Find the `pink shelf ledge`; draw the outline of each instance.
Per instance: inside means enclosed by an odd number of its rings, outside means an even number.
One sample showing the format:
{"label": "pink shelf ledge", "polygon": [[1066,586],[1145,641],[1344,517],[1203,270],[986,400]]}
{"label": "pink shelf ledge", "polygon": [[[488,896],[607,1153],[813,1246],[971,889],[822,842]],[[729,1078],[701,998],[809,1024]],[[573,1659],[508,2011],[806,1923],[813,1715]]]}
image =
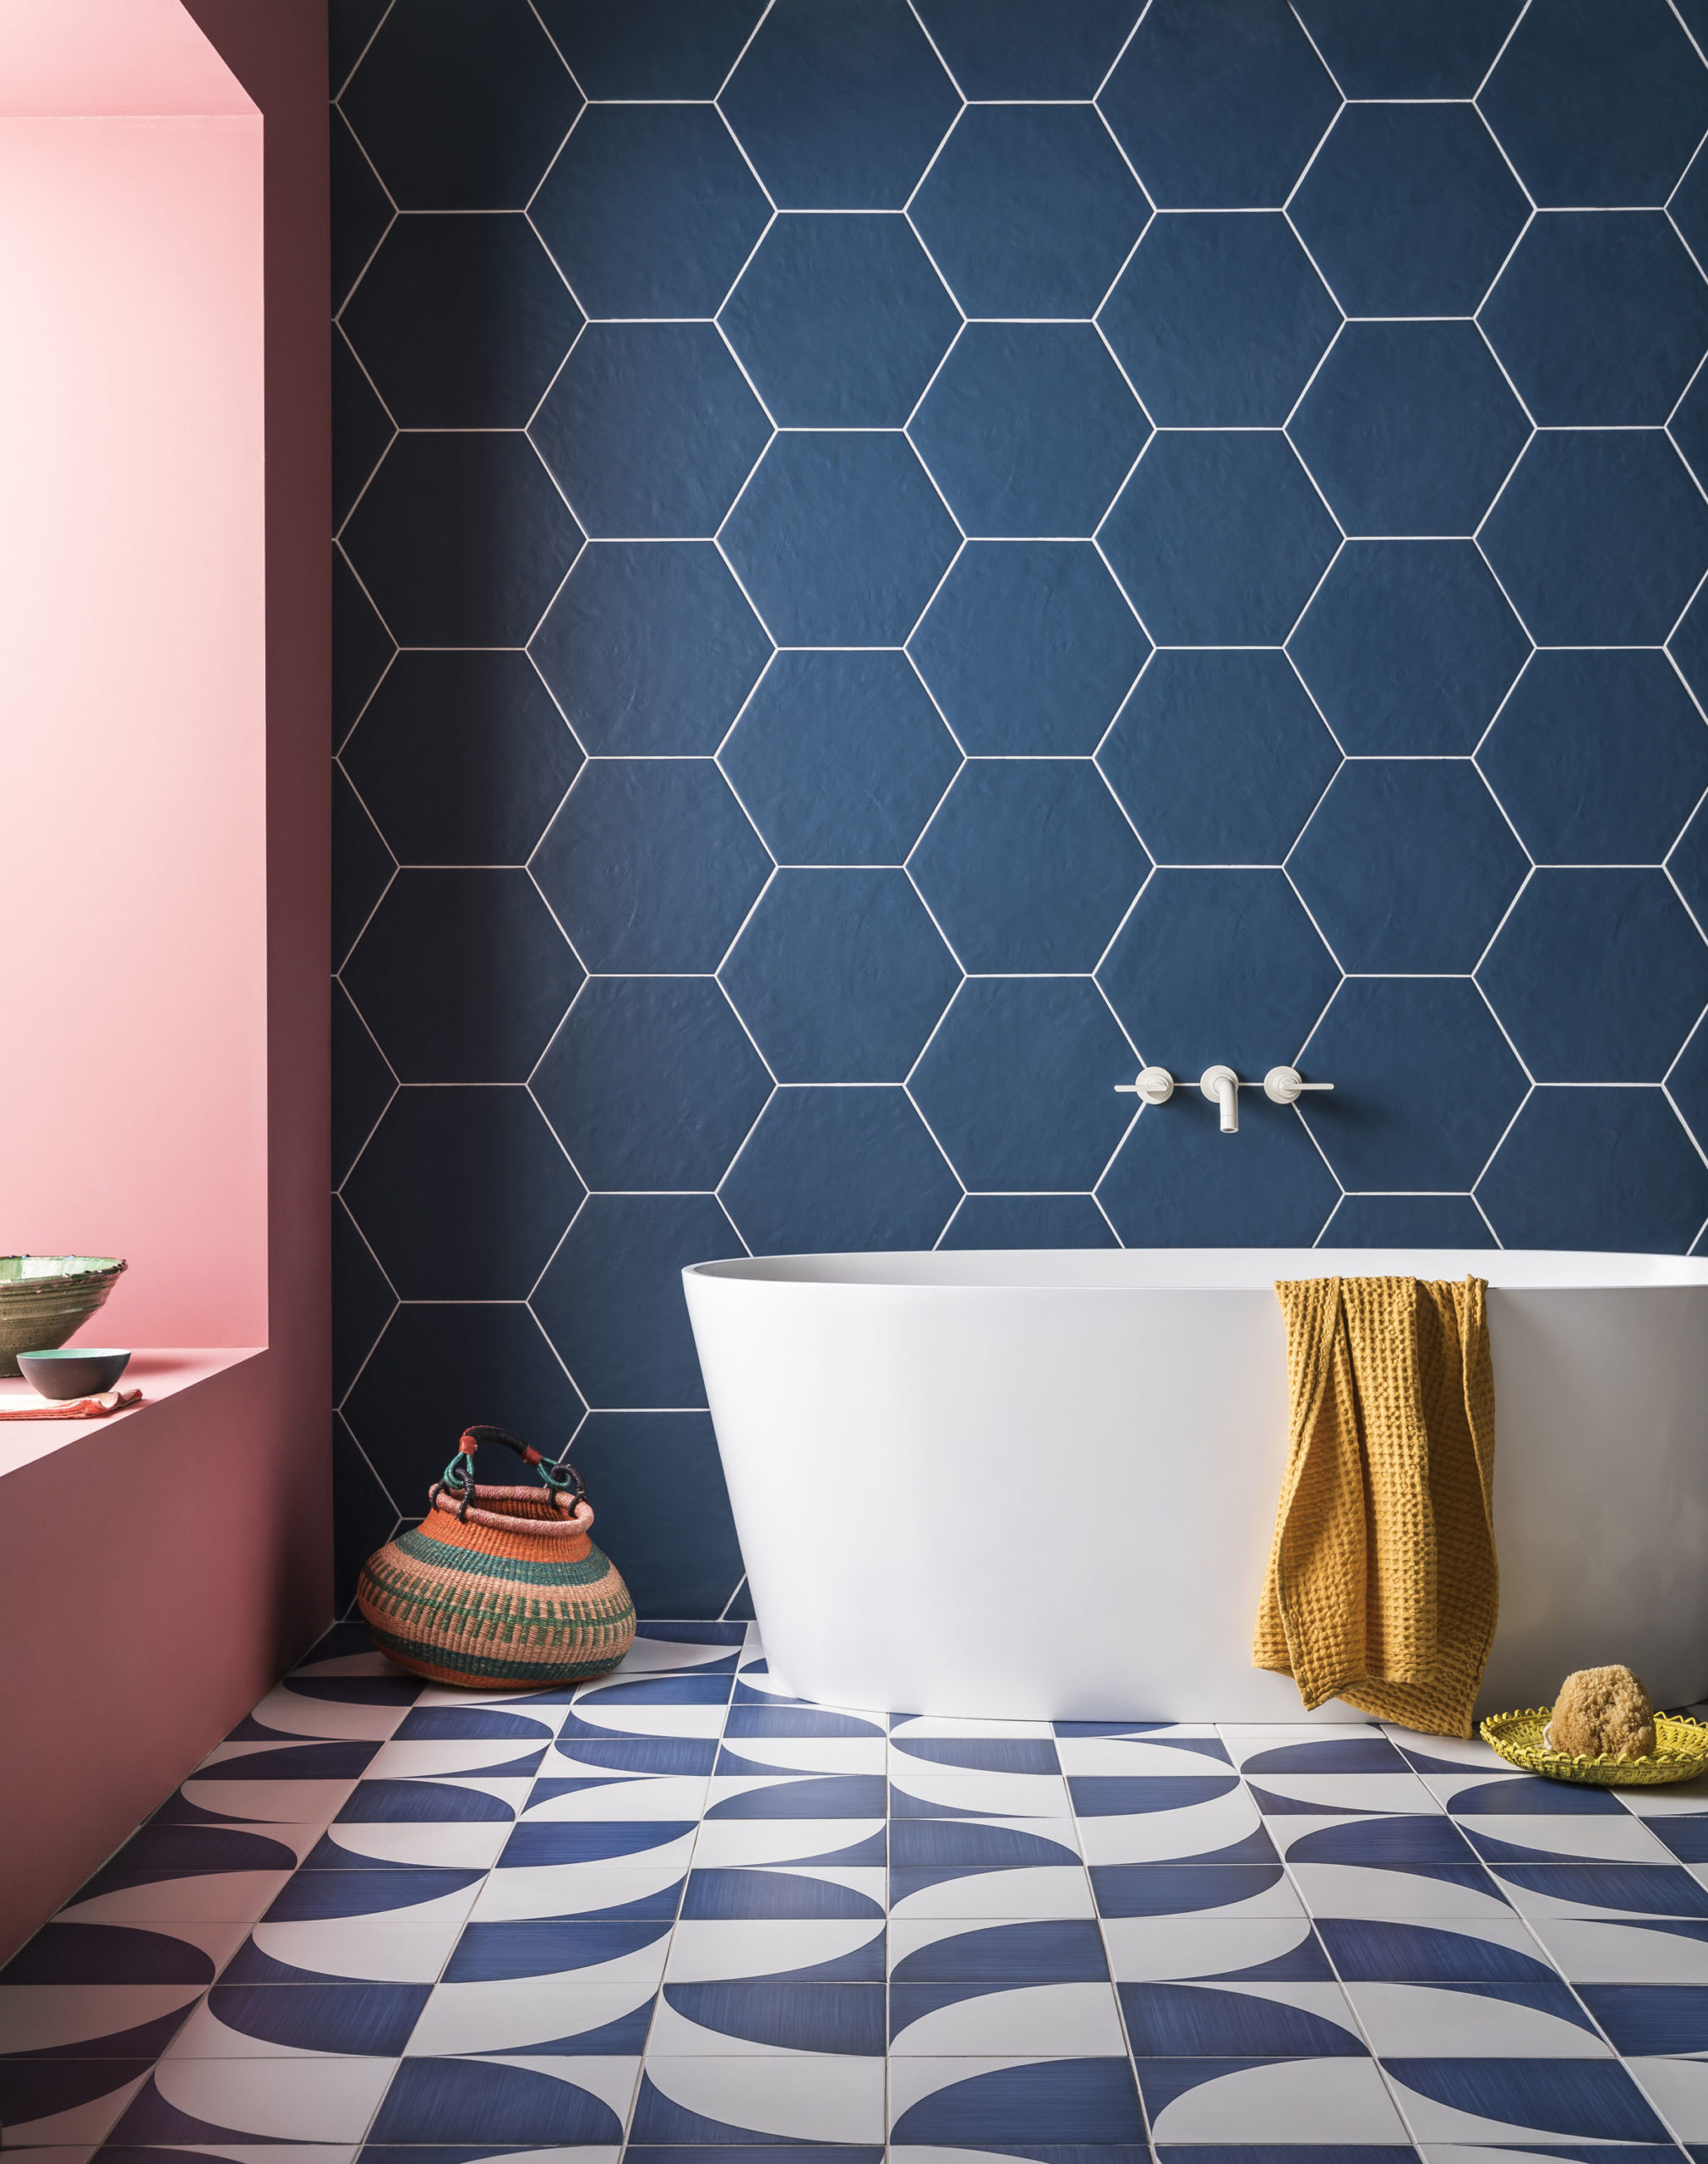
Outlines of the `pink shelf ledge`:
{"label": "pink shelf ledge", "polygon": [[[142,1402],[100,1419],[0,1423],[0,1478],[90,1435],[104,1434],[121,1447],[134,1440],[131,1426],[154,1407],[258,1355],[264,1347],[203,1348],[151,1348],[134,1352],[118,1387],[142,1389]],[[41,1402],[28,1383],[16,1379],[0,1380],[0,1406]]]}

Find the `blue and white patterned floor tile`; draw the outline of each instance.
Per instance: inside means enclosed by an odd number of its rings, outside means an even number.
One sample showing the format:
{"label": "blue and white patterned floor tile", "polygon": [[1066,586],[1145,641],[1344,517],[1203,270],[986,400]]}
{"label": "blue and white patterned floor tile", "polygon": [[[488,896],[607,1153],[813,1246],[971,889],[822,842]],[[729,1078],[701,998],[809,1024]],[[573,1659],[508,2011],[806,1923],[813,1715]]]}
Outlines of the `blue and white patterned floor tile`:
{"label": "blue and white patterned floor tile", "polygon": [[620,1671],[578,1690],[466,1694],[403,1676],[343,1626],[275,1689],[0,1975],[0,2120],[35,2164],[1438,2164],[1708,2159],[1708,1790],[1593,1792],[1516,1776],[1482,1746],[1361,1720],[1307,1724],[969,1721],[805,1704],[771,1676],[753,1626],[647,1623]]}
{"label": "blue and white patterned floor tile", "polygon": [[1661,1983],[1708,1985],[1708,1923],[1700,1920],[1647,1919],[1613,1922],[1539,1920],[1531,1926],[1547,1955],[1573,1983],[1638,1984]]}
{"label": "blue and white patterned floor tile", "polygon": [[1558,2137],[1576,2142],[1665,2141],[1667,2131],[1629,2069],[1614,2058],[1422,2057],[1408,2055],[1384,2058],[1383,2067],[1414,2134],[1420,2141],[1523,2144]]}
{"label": "blue and white patterned floor tile", "polygon": [[1406,2132],[1377,2066],[1371,2059],[1345,2057],[1326,2059],[1203,2057],[1138,2059],[1137,2075],[1155,2142],[1245,2145],[1276,2140],[1284,2128],[1287,2142],[1334,2145],[1402,2144]]}

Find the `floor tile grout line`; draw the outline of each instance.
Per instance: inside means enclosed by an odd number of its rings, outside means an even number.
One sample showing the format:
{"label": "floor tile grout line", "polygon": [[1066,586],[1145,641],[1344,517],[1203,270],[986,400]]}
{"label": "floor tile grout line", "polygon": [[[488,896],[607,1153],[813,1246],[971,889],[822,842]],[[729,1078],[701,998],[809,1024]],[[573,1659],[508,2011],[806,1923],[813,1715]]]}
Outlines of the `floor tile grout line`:
{"label": "floor tile grout line", "polygon": [[[1154,2164],[1160,2164],[1151,2117],[1137,2073],[1137,2058],[1125,2006],[1114,1974],[1115,1962],[1095,1886],[1085,1854],[1085,1843],[1071,1779],[1064,1772],[1062,1775],[1072,1827],[1085,1877],[1088,1895],[1097,1926],[1116,2015],[1126,2047],[1127,2059],[1147,2149]],[[1056,1735],[1056,1723],[1050,1724],[1059,1764],[1061,1739]]]}
{"label": "floor tile grout line", "polygon": [[[1411,2120],[1381,2057],[1321,1932],[1318,1918],[1288,1860],[1288,1853],[1275,1845],[1284,1877],[1307,1918],[1310,1937],[1323,1955],[1367,2048],[1383,2090],[1400,2121],[1400,2124],[1414,2146],[1420,2145],[1421,2139],[1413,2130]],[[1243,1792],[1249,1796],[1260,1823],[1274,1844],[1274,1836],[1269,1833],[1268,1822],[1257,1803],[1241,1762],[1234,1760]],[[1227,1746],[1229,1740],[1222,1732],[1225,1724],[1217,1724],[1217,1733]]]}

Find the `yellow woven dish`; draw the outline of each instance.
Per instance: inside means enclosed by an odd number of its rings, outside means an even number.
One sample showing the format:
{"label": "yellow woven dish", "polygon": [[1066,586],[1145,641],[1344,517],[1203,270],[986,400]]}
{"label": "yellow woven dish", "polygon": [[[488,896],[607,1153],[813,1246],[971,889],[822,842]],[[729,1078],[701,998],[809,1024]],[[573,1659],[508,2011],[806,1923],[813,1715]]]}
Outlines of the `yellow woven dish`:
{"label": "yellow woven dish", "polygon": [[1708,1772],[1708,1729],[1687,1716],[1656,1713],[1657,1750],[1642,1757],[1591,1757],[1555,1751],[1544,1743],[1543,1734],[1553,1712],[1551,1707],[1491,1716],[1479,1724],[1482,1736],[1502,1757],[1520,1768],[1555,1779],[1593,1785],[1656,1785],[1683,1781]]}

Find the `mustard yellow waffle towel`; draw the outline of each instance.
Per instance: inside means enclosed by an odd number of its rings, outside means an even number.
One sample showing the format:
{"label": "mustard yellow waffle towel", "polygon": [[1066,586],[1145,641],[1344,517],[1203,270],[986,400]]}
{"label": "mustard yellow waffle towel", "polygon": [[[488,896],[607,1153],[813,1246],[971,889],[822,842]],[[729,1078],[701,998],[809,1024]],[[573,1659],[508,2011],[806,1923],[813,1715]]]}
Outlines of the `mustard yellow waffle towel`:
{"label": "mustard yellow waffle towel", "polygon": [[1427,1732],[1465,1736],[1498,1619],[1498,1585],[1492,1512],[1494,1428],[1493,1387],[1482,1280],[1452,1284],[1403,1277],[1327,1278],[1276,1283],[1287,1327],[1291,1413],[1290,1453],[1255,1634],[1253,1665],[1293,1675],[1307,1709],[1337,1696],[1371,1714]]}

